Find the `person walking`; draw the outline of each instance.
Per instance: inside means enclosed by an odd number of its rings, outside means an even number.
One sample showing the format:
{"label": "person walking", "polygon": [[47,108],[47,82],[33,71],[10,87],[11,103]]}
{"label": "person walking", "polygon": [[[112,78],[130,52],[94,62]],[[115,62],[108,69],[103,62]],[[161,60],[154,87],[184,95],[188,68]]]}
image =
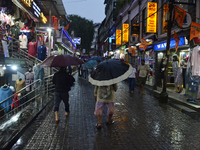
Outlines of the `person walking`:
{"label": "person walking", "polygon": [[85,80],[87,76],[86,73],[87,75],[87,70],[85,66],[85,62],[86,62],[84,59],[84,64],[81,65],[81,68],[82,76]]}
{"label": "person walking", "polygon": [[98,123],[96,125],[97,129],[101,129],[102,122],[101,117],[102,119],[102,112],[105,105],[109,106],[108,107],[108,111],[107,112],[109,116],[106,125],[109,125],[114,123],[115,122],[111,120],[114,113],[114,108],[115,94],[116,90],[117,92],[118,86],[117,84],[112,84],[114,85],[104,86],[95,86],[94,93],[96,101],[95,110],[94,114],[97,116]]}
{"label": "person walking", "polygon": [[64,102],[65,108],[65,115],[68,116],[70,111],[69,110],[69,94],[70,88],[73,84],[75,81],[74,77],[68,74],[66,70],[66,67],[61,67],[59,71],[58,72],[54,74],[53,78],[53,82],[55,85],[54,102],[55,121],[57,123],[59,122],[58,111],[59,111],[59,107],[61,100]]}
{"label": "person walking", "polygon": [[142,94],[144,95],[144,90],[146,82],[147,77],[149,70],[149,69],[147,65],[145,65],[145,60],[141,60],[141,65],[138,66],[138,72],[137,76],[139,84],[139,92],[137,93],[140,93],[141,91],[142,88]]}
{"label": "person walking", "polygon": [[128,77],[129,87],[129,92],[130,94],[132,90],[134,94],[135,92],[134,88],[136,75],[136,70],[133,66],[132,64],[133,70],[132,74]]}

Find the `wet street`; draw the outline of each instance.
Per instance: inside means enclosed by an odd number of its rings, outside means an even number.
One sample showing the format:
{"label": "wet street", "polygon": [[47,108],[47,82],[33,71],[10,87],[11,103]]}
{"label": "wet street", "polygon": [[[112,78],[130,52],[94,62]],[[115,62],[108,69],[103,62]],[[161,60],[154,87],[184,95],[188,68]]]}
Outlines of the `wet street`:
{"label": "wet street", "polygon": [[156,98],[154,98],[152,94],[146,91],[146,95],[138,95],[138,88],[136,88],[136,93],[128,93],[128,85],[125,81],[118,84],[119,88],[115,95],[116,97],[114,120],[115,124],[108,126],[106,124],[107,116],[105,108],[102,117],[103,124],[101,130],[97,130],[95,126],[97,122],[97,118],[94,115],[95,102],[93,93],[94,87],[87,81],[81,78],[78,78],[77,74],[75,75],[76,81],[75,85],[70,92],[70,115],[65,118],[64,106],[62,102],[59,113],[60,120],[59,124],[55,124],[53,108],[47,113],[45,117],[41,119],[40,123],[29,129],[26,132],[31,132],[30,136],[26,136],[27,142],[21,142],[24,137],[19,139],[12,149],[41,150],[119,150],[178,150],[200,150],[200,123],[181,112],[166,104],[160,104]]}

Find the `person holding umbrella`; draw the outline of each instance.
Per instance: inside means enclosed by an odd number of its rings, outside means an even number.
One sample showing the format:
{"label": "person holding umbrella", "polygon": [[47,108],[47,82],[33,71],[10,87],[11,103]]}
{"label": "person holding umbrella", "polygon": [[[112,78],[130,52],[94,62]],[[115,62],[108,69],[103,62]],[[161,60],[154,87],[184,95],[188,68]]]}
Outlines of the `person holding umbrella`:
{"label": "person holding umbrella", "polygon": [[53,78],[53,82],[55,85],[54,102],[55,107],[54,105],[55,118],[55,122],[58,123],[59,121],[58,113],[59,109],[59,107],[61,100],[64,102],[65,108],[65,115],[68,116],[69,114],[69,94],[70,88],[73,84],[75,81],[74,77],[68,74],[66,70],[66,67],[60,67],[60,70],[56,73],[54,74]]}
{"label": "person holding umbrella", "polygon": [[109,59],[102,62],[98,64],[96,68],[89,76],[89,82],[94,85],[95,85],[94,94],[96,100],[95,111],[94,113],[97,117],[98,122],[96,126],[98,128],[96,129],[101,129],[102,122],[101,119],[102,115],[102,111],[105,105],[108,105],[108,113],[109,117],[107,123],[105,124],[109,125],[115,123],[111,120],[114,113],[114,109],[115,95],[114,95],[118,88],[117,83],[118,83],[128,78],[130,74],[131,74],[133,70],[132,66],[128,64],[123,61],[113,59]]}

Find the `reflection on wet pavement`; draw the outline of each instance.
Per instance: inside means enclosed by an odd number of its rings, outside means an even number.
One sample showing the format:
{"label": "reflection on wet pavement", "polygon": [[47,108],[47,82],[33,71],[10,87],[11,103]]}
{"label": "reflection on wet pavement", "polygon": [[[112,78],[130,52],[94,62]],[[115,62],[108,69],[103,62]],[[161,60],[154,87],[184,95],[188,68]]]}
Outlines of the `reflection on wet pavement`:
{"label": "reflection on wet pavement", "polygon": [[[93,94],[94,86],[90,85],[87,81],[76,76],[76,83],[70,92],[70,115],[65,118],[64,106],[62,102],[59,114],[60,118],[59,124],[54,124],[54,115],[53,108],[40,123],[32,136],[27,143],[21,144],[21,148],[29,150],[30,149],[42,149],[46,150],[48,149],[53,150],[57,149],[66,150],[76,149],[85,150],[91,149],[92,150],[102,149],[125,150],[182,150],[196,150],[200,149],[200,123],[186,115],[168,105],[159,103],[157,99],[155,99],[152,94],[147,92],[144,96],[138,94],[136,89],[136,93],[132,94],[128,94],[128,86],[126,82],[119,83],[119,88],[116,95],[115,113],[113,117],[115,124],[108,126],[105,124],[107,120],[106,108],[104,109],[102,118],[103,124],[101,130],[97,130],[95,126],[97,122],[96,116],[94,116],[94,110],[95,102]],[[18,145],[20,145],[20,141],[18,141]],[[13,147],[13,149],[17,149],[17,147]]]}

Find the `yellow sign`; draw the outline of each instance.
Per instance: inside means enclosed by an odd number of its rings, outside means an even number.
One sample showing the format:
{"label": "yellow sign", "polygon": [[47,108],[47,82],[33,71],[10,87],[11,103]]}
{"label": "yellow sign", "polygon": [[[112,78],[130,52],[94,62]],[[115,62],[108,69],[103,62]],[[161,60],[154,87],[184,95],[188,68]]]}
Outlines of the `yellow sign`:
{"label": "yellow sign", "polygon": [[33,0],[21,0],[27,7],[31,7]]}
{"label": "yellow sign", "polygon": [[148,2],[147,7],[147,32],[150,33],[156,33],[157,31],[157,3],[153,2]]}
{"label": "yellow sign", "polygon": [[47,19],[42,12],[40,15],[41,19],[42,17],[42,21],[45,25],[47,21]]}
{"label": "yellow sign", "polygon": [[121,45],[121,31],[122,30],[118,29],[116,31],[116,45]]}
{"label": "yellow sign", "polygon": [[165,20],[165,16],[167,12],[168,14],[169,10],[169,4],[164,4],[163,9],[163,33],[166,33],[167,31],[167,26],[168,22],[166,21]]}
{"label": "yellow sign", "polygon": [[129,24],[125,23],[123,25],[123,42],[128,42],[129,40]]}

